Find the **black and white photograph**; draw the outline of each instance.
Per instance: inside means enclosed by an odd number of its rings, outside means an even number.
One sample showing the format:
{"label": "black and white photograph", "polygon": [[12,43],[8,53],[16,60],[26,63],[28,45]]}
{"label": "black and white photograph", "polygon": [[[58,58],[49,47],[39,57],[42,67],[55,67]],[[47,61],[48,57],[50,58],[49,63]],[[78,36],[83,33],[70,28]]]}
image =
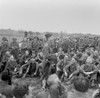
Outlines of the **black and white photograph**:
{"label": "black and white photograph", "polygon": [[100,98],[100,0],[0,0],[0,98]]}

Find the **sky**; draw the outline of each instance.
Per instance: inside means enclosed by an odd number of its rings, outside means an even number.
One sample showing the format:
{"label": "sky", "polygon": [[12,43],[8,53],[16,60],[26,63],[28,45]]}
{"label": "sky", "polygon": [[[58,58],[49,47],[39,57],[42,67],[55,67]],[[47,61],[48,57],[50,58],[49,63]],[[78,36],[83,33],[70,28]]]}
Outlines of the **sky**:
{"label": "sky", "polygon": [[99,34],[100,32],[100,0],[0,0],[0,29],[6,29],[10,28],[16,30],[22,30],[35,31],[44,32],[48,31],[53,32],[61,32],[61,31],[69,33],[86,33]]}

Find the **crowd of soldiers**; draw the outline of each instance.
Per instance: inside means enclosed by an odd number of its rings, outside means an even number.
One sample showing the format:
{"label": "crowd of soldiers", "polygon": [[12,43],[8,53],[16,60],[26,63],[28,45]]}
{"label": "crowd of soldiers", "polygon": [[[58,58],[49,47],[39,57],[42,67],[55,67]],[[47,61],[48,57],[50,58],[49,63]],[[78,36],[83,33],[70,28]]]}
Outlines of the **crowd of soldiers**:
{"label": "crowd of soldiers", "polygon": [[[1,79],[0,84],[0,98],[52,98],[100,98],[100,55],[99,44],[99,40],[97,40],[97,37],[93,38],[90,38],[85,36],[84,38],[66,37],[53,38],[51,34],[45,34],[45,39],[37,37],[38,36],[32,37],[27,37],[27,33],[22,42],[18,43],[16,38],[13,38],[11,43],[9,43],[8,39],[5,37],[2,38],[2,41],[0,49],[0,75]],[[29,85],[27,85],[24,83],[16,82],[18,83],[13,84],[13,79],[18,78],[25,78],[28,77],[32,78],[37,77],[40,79],[43,92],[36,94],[38,95],[33,95],[29,92],[28,94],[29,89]],[[91,93],[91,97],[86,93],[91,89],[97,89],[96,93],[94,94]],[[11,86],[14,85],[14,87]]]}

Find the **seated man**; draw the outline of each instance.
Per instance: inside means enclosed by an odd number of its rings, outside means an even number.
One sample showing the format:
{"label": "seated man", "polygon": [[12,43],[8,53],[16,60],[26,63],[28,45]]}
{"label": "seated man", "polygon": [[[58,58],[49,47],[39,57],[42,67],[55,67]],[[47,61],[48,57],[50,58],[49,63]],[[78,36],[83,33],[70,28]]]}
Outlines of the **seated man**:
{"label": "seated man", "polygon": [[63,58],[59,59],[59,60],[56,67],[57,71],[56,72],[60,80],[62,78],[64,65],[64,54],[63,56],[62,54]]}
{"label": "seated man", "polygon": [[[90,72],[98,70],[97,67],[97,65],[96,67],[94,63],[93,65],[93,59],[90,55],[90,57],[88,57],[85,64],[81,66],[82,67],[80,68],[86,72]],[[97,86],[95,85],[97,78],[97,73],[93,73],[95,74],[91,74],[89,78],[91,79],[91,85],[93,86]]]}
{"label": "seated man", "polygon": [[36,72],[37,62],[33,59],[35,58],[31,58],[29,61],[20,68],[20,73],[18,74],[23,75],[23,79],[24,78],[28,75],[30,76],[34,76],[35,70]]}
{"label": "seated man", "polygon": [[11,57],[10,51],[6,51],[5,55],[3,57],[2,61],[3,63],[7,63],[8,59],[9,61],[10,55]]}
{"label": "seated man", "polygon": [[66,77],[68,77],[77,70],[80,69],[80,66],[74,58],[72,58],[72,59],[67,66],[64,67],[64,72]]}
{"label": "seated man", "polygon": [[9,59],[11,55],[9,51],[6,51],[5,56],[4,54],[1,64],[2,62],[1,70],[3,71],[4,70]]}
{"label": "seated man", "polygon": [[5,70],[9,70],[12,74],[12,76],[15,69],[18,65],[13,55],[11,55],[6,65]]}
{"label": "seated man", "polygon": [[13,93],[12,88],[11,84],[10,86],[8,82],[9,80],[9,76],[7,71],[4,71],[1,76],[0,87],[0,93],[5,96],[7,97],[5,98],[13,98]]}
{"label": "seated man", "polygon": [[20,64],[22,67],[22,65],[27,63],[27,62],[31,57],[31,52],[33,51],[29,50],[26,50],[24,56],[23,54],[20,60]]}

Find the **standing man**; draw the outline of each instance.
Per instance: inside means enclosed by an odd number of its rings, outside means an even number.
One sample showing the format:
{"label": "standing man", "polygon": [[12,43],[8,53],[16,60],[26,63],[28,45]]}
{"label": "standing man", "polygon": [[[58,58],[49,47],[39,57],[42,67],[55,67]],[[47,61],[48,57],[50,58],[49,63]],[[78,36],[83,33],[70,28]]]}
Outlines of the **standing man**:
{"label": "standing man", "polygon": [[18,60],[18,55],[19,49],[19,45],[17,41],[17,38],[13,38],[13,40],[10,44],[11,52],[11,54],[13,54],[15,59]]}
{"label": "standing man", "polygon": [[44,58],[48,57],[51,52],[51,50],[49,44],[50,40],[48,39],[53,35],[51,35],[47,33],[48,34],[45,34],[46,39],[46,43],[44,45],[43,50]]}

